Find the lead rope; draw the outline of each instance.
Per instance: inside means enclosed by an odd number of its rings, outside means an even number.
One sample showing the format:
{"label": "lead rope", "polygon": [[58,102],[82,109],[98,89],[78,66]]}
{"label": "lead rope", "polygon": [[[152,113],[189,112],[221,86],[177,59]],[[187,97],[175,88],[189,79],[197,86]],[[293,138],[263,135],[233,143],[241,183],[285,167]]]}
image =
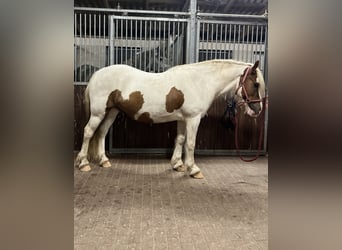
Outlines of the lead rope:
{"label": "lead rope", "polygon": [[262,101],[263,103],[262,115],[262,125],[260,129],[258,146],[257,153],[254,157],[249,159],[243,158],[243,157],[240,152],[238,141],[239,119],[239,112],[237,112],[237,114],[235,117],[236,128],[235,129],[235,144],[237,153],[239,157],[242,161],[249,162],[256,160],[260,155],[261,148],[262,144],[262,140],[264,132],[265,120],[266,101],[266,98],[268,97],[264,97]]}

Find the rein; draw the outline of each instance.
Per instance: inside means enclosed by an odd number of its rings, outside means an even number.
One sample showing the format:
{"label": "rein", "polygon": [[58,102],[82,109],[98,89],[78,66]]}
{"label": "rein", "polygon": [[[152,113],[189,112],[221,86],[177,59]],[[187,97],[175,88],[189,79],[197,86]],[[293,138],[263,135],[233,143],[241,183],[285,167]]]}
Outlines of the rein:
{"label": "rein", "polygon": [[235,122],[236,126],[235,133],[235,143],[237,154],[238,154],[240,159],[246,162],[250,162],[256,160],[260,155],[260,153],[262,145],[262,140],[264,133],[265,115],[266,101],[266,97],[259,99],[255,99],[251,100],[249,97],[244,84],[246,80],[247,76],[251,70],[251,67],[247,67],[244,72],[241,76],[240,78],[239,85],[235,92],[235,95],[237,95],[239,89],[241,88],[245,97],[245,99],[237,104],[239,108],[246,103],[249,104],[249,103],[258,102],[262,102],[263,108],[261,111],[262,112],[258,115],[262,115],[262,125],[260,129],[258,144],[257,154],[253,158],[247,159],[242,156],[240,152],[238,141],[239,119],[239,114],[240,113],[236,112],[237,114],[235,117]]}

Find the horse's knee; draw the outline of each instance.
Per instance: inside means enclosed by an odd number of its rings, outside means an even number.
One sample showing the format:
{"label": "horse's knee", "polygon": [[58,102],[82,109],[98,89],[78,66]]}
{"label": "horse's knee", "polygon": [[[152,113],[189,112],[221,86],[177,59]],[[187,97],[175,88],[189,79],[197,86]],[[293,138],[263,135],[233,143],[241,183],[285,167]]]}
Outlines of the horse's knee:
{"label": "horse's knee", "polygon": [[183,135],[178,135],[176,138],[176,143],[179,144],[183,144],[185,140],[185,136]]}

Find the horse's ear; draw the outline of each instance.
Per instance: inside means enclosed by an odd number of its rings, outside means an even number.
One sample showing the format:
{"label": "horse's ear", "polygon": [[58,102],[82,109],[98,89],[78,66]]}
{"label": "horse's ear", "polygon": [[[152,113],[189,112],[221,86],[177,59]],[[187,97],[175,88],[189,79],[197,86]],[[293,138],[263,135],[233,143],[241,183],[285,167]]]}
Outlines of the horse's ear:
{"label": "horse's ear", "polygon": [[257,60],[254,64],[251,71],[253,73],[255,73],[257,68],[259,65],[259,60]]}

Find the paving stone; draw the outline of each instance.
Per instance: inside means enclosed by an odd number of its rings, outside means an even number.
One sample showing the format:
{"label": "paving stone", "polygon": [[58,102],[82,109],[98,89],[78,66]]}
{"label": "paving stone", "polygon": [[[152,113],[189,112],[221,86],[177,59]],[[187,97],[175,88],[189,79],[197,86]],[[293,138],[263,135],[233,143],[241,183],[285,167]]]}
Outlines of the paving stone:
{"label": "paving stone", "polygon": [[113,167],[104,169],[94,164],[90,172],[81,172],[75,169],[74,180],[74,247],[81,250],[94,249],[195,249],[267,249],[268,243],[268,171],[267,158],[260,158],[256,161],[248,163],[242,161],[236,157],[195,157],[197,163],[206,179],[199,180],[193,179],[184,174],[171,170],[170,159],[160,156],[117,156],[110,159]]}

